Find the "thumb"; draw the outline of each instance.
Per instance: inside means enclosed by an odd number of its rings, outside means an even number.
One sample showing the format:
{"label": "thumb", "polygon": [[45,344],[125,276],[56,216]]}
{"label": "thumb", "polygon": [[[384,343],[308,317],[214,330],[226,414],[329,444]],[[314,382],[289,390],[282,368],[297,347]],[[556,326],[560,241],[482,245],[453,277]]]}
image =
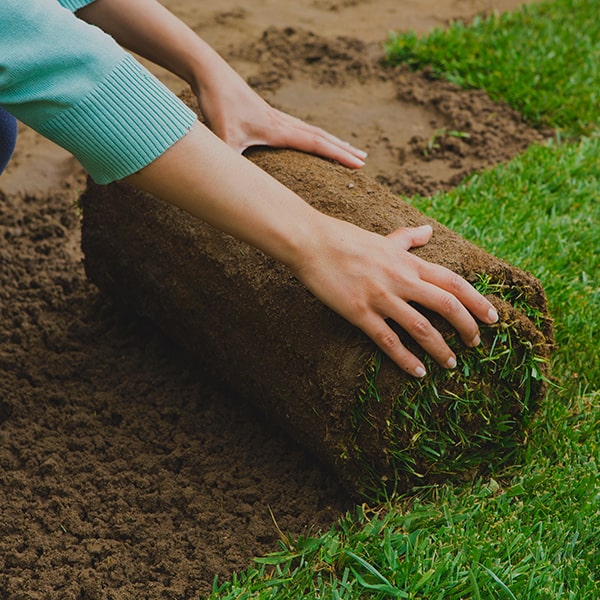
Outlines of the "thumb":
{"label": "thumb", "polygon": [[401,245],[404,250],[407,250],[413,247],[417,247],[422,246],[428,243],[432,236],[433,230],[431,225],[424,225],[417,227],[412,227],[408,228],[404,227],[399,228],[387,235],[388,238],[395,240]]}

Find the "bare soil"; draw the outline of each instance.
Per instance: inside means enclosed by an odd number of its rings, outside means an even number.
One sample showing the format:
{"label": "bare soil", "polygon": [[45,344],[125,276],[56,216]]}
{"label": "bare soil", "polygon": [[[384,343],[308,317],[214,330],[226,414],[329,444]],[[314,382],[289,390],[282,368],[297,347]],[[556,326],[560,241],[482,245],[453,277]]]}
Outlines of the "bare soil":
{"label": "bare soil", "polygon": [[[215,574],[222,578],[246,567],[253,557],[275,549],[280,529],[295,536],[328,528],[351,503],[333,477],[284,434],[267,424],[144,320],[113,305],[84,276],[80,246],[79,216],[75,203],[86,180],[75,159],[23,127],[13,163],[0,179],[0,394],[0,599],[191,598],[208,592]],[[286,4],[263,0],[241,8],[237,2],[172,0],[166,3],[225,55],[272,103],[354,142],[371,154],[365,171],[398,193],[428,193],[455,185],[470,172],[508,159],[542,137],[507,106],[493,103],[481,92],[464,92],[426,75],[384,69],[380,42],[390,29],[423,31],[454,18],[470,18],[481,11],[513,9],[519,3],[466,0],[426,2],[305,0]],[[183,84],[157,69],[157,74],[177,92]],[[468,136],[456,138],[449,131],[461,131]]]}

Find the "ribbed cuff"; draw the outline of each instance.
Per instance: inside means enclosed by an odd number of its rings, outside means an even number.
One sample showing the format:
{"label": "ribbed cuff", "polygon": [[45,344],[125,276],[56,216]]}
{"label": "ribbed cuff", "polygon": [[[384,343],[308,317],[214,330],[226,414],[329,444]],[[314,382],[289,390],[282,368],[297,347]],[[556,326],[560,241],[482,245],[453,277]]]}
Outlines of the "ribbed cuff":
{"label": "ribbed cuff", "polygon": [[41,126],[39,132],[75,155],[94,180],[100,184],[110,183],[134,173],[153,161],[187,133],[197,119],[195,113],[184,104],[130,55],[126,55],[108,76],[86,97],[70,109]]}
{"label": "ribbed cuff", "polygon": [[90,4],[95,0],[58,0],[59,4],[72,12],[74,12],[83,7]]}

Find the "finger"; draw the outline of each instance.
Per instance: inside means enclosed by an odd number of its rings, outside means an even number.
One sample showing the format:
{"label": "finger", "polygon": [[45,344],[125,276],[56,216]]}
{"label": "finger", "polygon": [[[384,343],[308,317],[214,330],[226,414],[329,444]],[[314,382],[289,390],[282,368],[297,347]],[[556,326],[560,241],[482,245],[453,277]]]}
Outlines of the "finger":
{"label": "finger", "polygon": [[321,137],[328,141],[332,144],[339,147],[341,150],[349,152],[359,159],[364,160],[367,156],[366,152],[354,146],[348,142],[337,137],[321,128],[304,123],[304,125],[308,128],[308,132]]}
{"label": "finger", "polygon": [[426,371],[422,362],[403,345],[398,336],[384,320],[376,315],[373,315],[361,328],[391,360],[403,370],[409,374],[416,377],[422,377],[426,375]]}
{"label": "finger", "polygon": [[366,154],[353,148],[351,145],[337,141],[332,141],[327,135],[323,135],[319,132],[311,131],[301,129],[295,133],[293,139],[288,139],[287,146],[295,148],[299,150],[334,160],[345,166],[352,168],[360,168],[364,166],[365,162],[360,156],[366,157]]}
{"label": "finger", "polygon": [[[498,313],[492,304],[470,284],[466,280],[447,268],[424,261],[420,261],[421,268],[420,270],[422,279],[430,283],[438,290],[442,290],[457,300],[464,310],[468,311],[484,323],[491,324],[498,321]],[[467,344],[470,336],[474,336],[474,331],[471,324],[462,316],[463,312],[457,309],[453,301],[446,296],[441,297],[440,292],[432,296],[432,289],[427,293],[437,305],[442,307],[446,317],[460,332],[465,331],[460,335]],[[418,298],[414,298],[418,302],[422,302]]]}
{"label": "finger", "polygon": [[472,315],[456,296],[441,288],[430,284],[424,283],[412,297],[417,303],[429,309],[438,313],[454,327],[463,341],[467,346],[474,347],[478,345],[480,341],[480,334],[478,324]]}
{"label": "finger", "polygon": [[280,116],[293,123],[298,127],[310,134],[321,137],[329,141],[329,142],[342,148],[348,149],[361,158],[365,158],[367,153],[355,147],[348,142],[343,140],[324,129],[306,122],[301,119],[280,111]]}
{"label": "finger", "polygon": [[283,114],[288,123],[287,132],[282,138],[281,145],[294,148],[335,160],[346,166],[353,168],[361,168],[367,155],[364,151],[356,148],[347,142],[341,140],[335,136],[320,128],[309,124],[299,119]]}
{"label": "finger", "polygon": [[442,335],[430,322],[423,314],[410,305],[404,302],[397,302],[393,308],[388,313],[393,320],[397,323],[441,366],[445,368],[453,368],[457,365],[456,356],[447,344]]}
{"label": "finger", "polygon": [[433,231],[431,225],[421,225],[423,226],[409,228],[403,227],[397,229],[386,236],[390,239],[397,240],[401,245],[404,250],[408,250],[413,247],[418,247],[427,244],[431,238]]}

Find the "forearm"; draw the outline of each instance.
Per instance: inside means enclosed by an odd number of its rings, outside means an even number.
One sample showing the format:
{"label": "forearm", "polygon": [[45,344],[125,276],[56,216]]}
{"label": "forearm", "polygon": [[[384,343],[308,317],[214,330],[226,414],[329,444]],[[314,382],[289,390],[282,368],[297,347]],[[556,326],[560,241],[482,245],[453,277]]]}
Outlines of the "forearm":
{"label": "forearm", "polygon": [[155,0],[97,0],[77,12],[77,16],[109,33],[122,46],[167,69],[189,83],[196,93],[200,82],[216,76],[223,71],[232,71],[228,64],[188,26],[167,9]]}
{"label": "forearm", "polygon": [[221,230],[247,242],[292,268],[307,254],[318,235],[316,230],[329,219],[316,211],[294,193],[233,150],[201,124],[197,125],[167,152],[138,173],[129,177],[127,181],[181,208]]}

